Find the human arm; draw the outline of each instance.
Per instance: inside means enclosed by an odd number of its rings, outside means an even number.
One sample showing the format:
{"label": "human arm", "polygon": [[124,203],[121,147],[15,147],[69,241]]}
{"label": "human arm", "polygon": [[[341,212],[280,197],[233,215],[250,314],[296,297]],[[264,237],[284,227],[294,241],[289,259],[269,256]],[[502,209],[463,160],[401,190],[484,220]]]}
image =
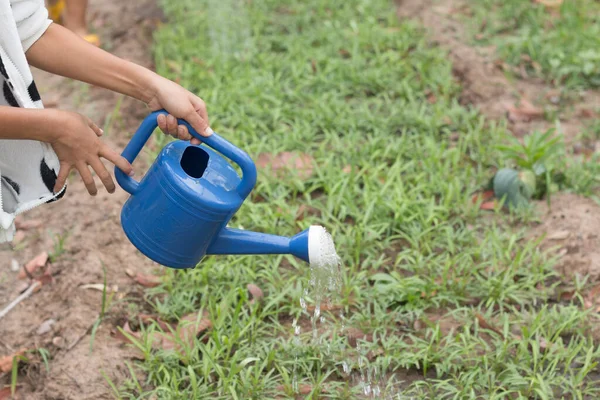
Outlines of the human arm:
{"label": "human arm", "polygon": [[99,158],[104,158],[116,165],[126,173],[131,174],[133,170],[130,163],[101,141],[102,130],[86,117],[76,113],[65,111],[49,109],[29,109],[4,106],[0,106],[0,139],[8,139],[35,140],[48,143],[52,146],[60,162],[60,169],[54,189],[55,193],[62,189],[71,170],[77,168],[90,194],[95,195],[97,190],[89,168],[91,166],[110,193],[115,192],[115,186],[111,176]]}
{"label": "human arm", "polygon": [[112,55],[88,43],[75,34],[56,24],[51,24],[46,31],[28,50],[26,54],[30,64],[43,70],[101,87],[138,99],[149,105],[152,110],[165,109],[170,115],[166,117],[162,114],[158,118],[158,125],[164,132],[185,140],[192,139],[186,127],[177,123],[177,118],[185,119],[200,135],[208,136],[212,134],[204,101],[180,86],[143,67]]}

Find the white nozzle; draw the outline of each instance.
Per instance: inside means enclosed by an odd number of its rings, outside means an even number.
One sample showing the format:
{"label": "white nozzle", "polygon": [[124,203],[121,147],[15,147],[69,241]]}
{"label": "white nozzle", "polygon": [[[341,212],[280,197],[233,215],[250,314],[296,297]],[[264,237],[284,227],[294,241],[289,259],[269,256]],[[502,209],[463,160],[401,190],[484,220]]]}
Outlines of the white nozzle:
{"label": "white nozzle", "polygon": [[331,236],[324,227],[314,225],[309,228],[308,237],[308,249],[310,264],[319,266],[330,265],[337,265],[339,262],[339,258],[336,252],[334,243]]}

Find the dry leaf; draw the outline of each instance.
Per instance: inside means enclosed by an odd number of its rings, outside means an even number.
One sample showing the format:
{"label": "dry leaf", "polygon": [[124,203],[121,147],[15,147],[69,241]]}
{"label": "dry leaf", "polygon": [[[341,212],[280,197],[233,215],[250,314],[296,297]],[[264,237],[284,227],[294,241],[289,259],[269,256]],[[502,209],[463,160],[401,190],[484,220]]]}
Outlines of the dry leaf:
{"label": "dry leaf", "polygon": [[203,317],[196,324],[197,318],[197,313],[193,313],[182,317],[175,331],[178,337],[174,337],[174,333],[170,332],[160,333],[155,334],[154,341],[154,345],[166,350],[176,350],[180,352],[184,351],[186,347],[193,347],[195,339],[199,337],[199,335],[212,327],[212,322],[207,318]]}
{"label": "dry leaf", "polygon": [[44,274],[34,279],[37,283],[38,281],[40,285],[38,285],[34,292],[40,291],[42,287],[53,283],[54,279],[49,270],[47,270]]}
{"label": "dry leaf", "polygon": [[[83,289],[91,289],[103,292],[105,288],[104,284],[100,283],[96,283],[98,284],[88,284],[82,285],[78,288]],[[107,287],[106,290],[108,292],[118,292],[118,286],[116,285],[111,286],[113,287]]]}
{"label": "dry leaf", "polygon": [[320,216],[320,210],[314,207],[305,205],[306,204],[301,204],[296,212],[295,221],[303,221],[306,215],[311,216]]}
{"label": "dry leaf", "polygon": [[0,400],[6,400],[10,399],[11,395],[11,388],[9,387],[5,387],[2,389],[0,389]]}
{"label": "dry leaf", "polygon": [[43,225],[43,220],[33,219],[31,220],[25,220],[27,221],[19,220],[15,220],[15,225],[16,229],[25,230],[37,229]]}
{"label": "dry leaf", "polygon": [[[306,395],[310,394],[313,390],[312,386],[308,384],[301,384],[299,385],[298,386],[298,391],[294,394]],[[282,385],[280,385],[275,388],[279,392],[286,392],[286,386]]]}
{"label": "dry leaf", "polygon": [[172,326],[172,325],[164,321],[158,317],[146,314],[141,314],[137,317],[139,317],[141,321],[145,324],[150,324],[148,323],[154,322],[164,331],[168,332]]}
{"label": "dry leaf", "polygon": [[575,290],[572,290],[568,291],[564,291],[560,293],[558,297],[559,301],[563,300],[564,301],[569,301],[573,299],[575,295],[576,291]]}
{"label": "dry leaf", "polygon": [[23,355],[24,355],[27,350],[25,349],[20,349],[20,350],[13,354],[8,356],[0,357],[0,373],[7,373],[11,371],[12,371],[13,360],[15,357],[19,357]]}
{"label": "dry leaf", "polygon": [[[201,318],[196,325],[197,313],[193,313],[185,316],[181,318],[179,323],[176,328],[172,329],[171,325],[162,321],[158,324],[165,332],[154,332],[152,339],[152,344],[154,348],[159,348],[165,350],[175,350],[179,352],[184,352],[186,347],[193,347],[195,338],[212,327],[212,322],[206,317]],[[113,330],[111,334],[115,339],[130,343],[130,339],[119,330]],[[132,331],[127,321],[123,326],[122,330],[135,338],[140,339],[141,337],[140,333]],[[147,316],[150,320],[153,317]]]}
{"label": "dry leaf", "polygon": [[594,307],[600,294],[600,284],[598,284],[591,288],[587,294],[584,299],[584,307],[587,309]]}
{"label": "dry leaf", "polygon": [[[330,304],[326,302],[327,303],[321,303],[320,306],[320,310],[321,312],[330,311],[335,311],[340,310],[344,307],[343,306],[338,304]],[[306,307],[306,310],[311,313],[315,311],[316,306],[311,304]]]}
{"label": "dry leaf", "polygon": [[550,347],[550,345],[545,338],[539,338],[538,341],[539,345],[541,350],[545,351],[546,350]]}
{"label": "dry leaf", "polygon": [[139,273],[134,273],[131,269],[126,269],[126,274],[136,282],[141,285],[148,288],[156,287],[162,283],[162,281],[160,277],[154,275],[150,275]]}
{"label": "dry leaf", "polygon": [[338,52],[342,57],[343,58],[348,58],[352,55],[351,54],[348,50],[344,49],[340,49]]}
{"label": "dry leaf", "polygon": [[309,155],[304,153],[284,152],[275,154],[267,153],[262,153],[259,155],[256,163],[259,168],[265,169],[270,168],[278,178],[284,177],[286,171],[295,171],[301,179],[307,179],[313,174],[313,158]]}
{"label": "dry leaf", "polygon": [[533,119],[540,118],[544,116],[544,110],[534,106],[531,102],[523,98],[517,107],[511,104],[507,106],[508,115],[508,119],[513,122],[517,122],[521,121],[525,122],[530,121]]}
{"label": "dry leaf", "polygon": [[296,213],[295,218],[296,221],[300,221],[304,219],[304,215],[306,211],[308,208],[305,204],[301,204],[298,209]]}
{"label": "dry leaf", "polygon": [[350,346],[353,347],[357,347],[357,341],[360,340],[371,342],[373,341],[373,334],[366,334],[361,330],[357,328],[349,328],[344,331],[344,335],[347,339]]}
{"label": "dry leaf", "polygon": [[476,316],[477,319],[481,328],[492,331],[503,337],[504,337],[504,334],[498,329],[489,324],[484,318],[481,314],[477,313]]}
{"label": "dry leaf", "polygon": [[593,111],[589,109],[581,109],[580,112],[580,116],[587,119],[594,118],[596,117],[596,113]]}
{"label": "dry leaf", "polygon": [[480,209],[483,210],[495,210],[497,206],[497,202],[494,200],[495,201],[491,201],[485,202],[480,205]]}
{"label": "dry leaf", "polygon": [[472,204],[476,204],[481,201],[486,202],[493,198],[494,198],[494,194],[493,190],[489,190],[481,193],[477,193],[472,196]]}
{"label": "dry leaf", "polygon": [[347,165],[343,167],[342,172],[348,174],[349,172],[350,174],[352,170],[352,166],[351,165]]}
{"label": "dry leaf", "polygon": [[111,336],[116,339],[122,341],[130,343],[130,338],[126,336],[123,332],[124,332],[132,336],[137,339],[141,339],[141,335],[137,332],[132,331],[129,325],[128,321],[126,321],[122,327],[123,333],[119,329],[115,329],[111,330]]}
{"label": "dry leaf", "polygon": [[378,357],[385,354],[385,352],[383,348],[380,347],[375,350],[371,350],[367,353],[366,358],[371,362]]}
{"label": "dry leaf", "polygon": [[250,294],[250,302],[251,304],[255,302],[259,301],[264,297],[264,293],[263,292],[257,285],[253,284],[247,284],[247,289]]}
{"label": "dry leaf", "polygon": [[21,269],[18,275],[18,279],[24,279],[28,277],[27,271],[31,275],[33,275],[35,271],[46,266],[49,258],[48,253],[44,251],[29,261],[24,267],[25,270]]}

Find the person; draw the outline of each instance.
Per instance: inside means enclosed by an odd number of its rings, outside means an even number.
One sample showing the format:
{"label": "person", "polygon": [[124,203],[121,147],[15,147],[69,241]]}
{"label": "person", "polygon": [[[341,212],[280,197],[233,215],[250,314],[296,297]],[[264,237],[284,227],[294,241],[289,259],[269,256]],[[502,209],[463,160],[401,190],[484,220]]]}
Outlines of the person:
{"label": "person", "polygon": [[100,38],[95,34],[89,34],[86,19],[86,13],[88,4],[88,0],[47,0],[47,6],[50,18],[56,23],[60,23],[68,29],[79,35],[87,41],[97,46],[100,46]]}
{"label": "person", "polygon": [[166,109],[168,115],[157,116],[157,124],[164,133],[199,145],[199,140],[192,137],[185,126],[178,123],[178,118],[186,121],[202,136],[212,135],[205,103],[202,99],[175,83],[145,68],[112,55],[80,38],[74,33],[50,20],[43,0],[0,0],[0,242],[11,241],[15,231],[14,219],[17,214],[59,198],[65,193],[67,178],[71,170],[76,169],[90,194],[94,195],[98,192],[90,167],[110,193],[115,192],[115,185],[111,175],[101,160],[102,157],[128,174],[134,173],[131,164],[101,140],[102,130],[88,118],[78,113],[56,109],[44,109],[30,69],[31,65],[43,70],[101,87],[141,100],[152,110]]}

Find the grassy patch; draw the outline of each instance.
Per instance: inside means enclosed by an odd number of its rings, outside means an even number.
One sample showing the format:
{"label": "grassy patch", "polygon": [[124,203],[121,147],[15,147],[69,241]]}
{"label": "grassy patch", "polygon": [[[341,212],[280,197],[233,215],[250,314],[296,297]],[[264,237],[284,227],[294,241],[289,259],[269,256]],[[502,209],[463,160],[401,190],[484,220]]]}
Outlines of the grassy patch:
{"label": "grassy patch", "polygon": [[600,86],[600,4],[594,0],[572,0],[564,1],[561,6],[549,8],[533,1],[511,0],[477,0],[469,2],[474,13],[473,30],[478,42],[495,45],[501,58],[511,64],[525,68],[529,74],[542,77],[555,84],[578,88]]}
{"label": "grassy patch", "polygon": [[[201,309],[207,311],[214,326],[206,338],[178,353],[152,350],[150,338],[137,343],[146,357],[140,364],[148,379],[144,384],[133,378],[120,389],[123,398],[170,398],[266,399],[293,396],[294,387],[309,388],[305,396],[355,399],[369,391],[361,380],[386,396],[403,395],[421,398],[507,398],[551,398],[560,392],[577,399],[594,394],[597,351],[589,335],[588,316],[574,305],[543,305],[552,299],[553,264],[540,253],[536,242],[525,240],[522,232],[514,232],[515,215],[492,217],[480,212],[469,194],[488,180],[495,169],[505,163],[497,149],[508,138],[506,130],[458,104],[459,89],[444,51],[430,46],[418,25],[397,22],[392,4],[378,1],[331,0],[236,2],[236,18],[229,19],[225,1],[165,1],[163,5],[171,21],[156,34],[157,70],[201,95],[208,102],[212,128],[256,157],[262,152],[294,151],[309,154],[314,160],[313,175],[303,180],[293,170],[281,177],[262,168],[252,201],[247,201],[230,224],[257,231],[291,235],[313,223],[324,224],[332,233],[343,261],[343,291],[337,300],[344,313],[325,312],[321,344],[312,341],[309,317],[299,304],[308,280],[308,266],[288,257],[208,257],[193,271],[168,271],[163,285],[148,291],[147,298],[161,318],[170,319]],[[348,345],[341,326],[357,328],[373,336],[355,348]],[[266,294],[262,304],[249,305],[245,287],[250,283],[258,284]],[[300,334],[295,336],[292,319],[300,321]],[[296,217],[304,206],[310,216]]]}

